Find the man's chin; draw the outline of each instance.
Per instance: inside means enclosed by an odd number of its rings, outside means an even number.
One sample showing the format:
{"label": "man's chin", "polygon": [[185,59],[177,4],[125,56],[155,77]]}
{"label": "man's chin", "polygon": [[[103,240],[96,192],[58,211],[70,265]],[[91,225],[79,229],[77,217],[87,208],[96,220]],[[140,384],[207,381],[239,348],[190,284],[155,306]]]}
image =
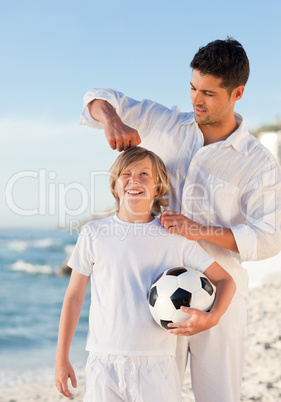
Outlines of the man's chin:
{"label": "man's chin", "polygon": [[201,119],[199,116],[198,118],[195,114],[195,120],[198,125],[207,125],[211,123],[206,119]]}

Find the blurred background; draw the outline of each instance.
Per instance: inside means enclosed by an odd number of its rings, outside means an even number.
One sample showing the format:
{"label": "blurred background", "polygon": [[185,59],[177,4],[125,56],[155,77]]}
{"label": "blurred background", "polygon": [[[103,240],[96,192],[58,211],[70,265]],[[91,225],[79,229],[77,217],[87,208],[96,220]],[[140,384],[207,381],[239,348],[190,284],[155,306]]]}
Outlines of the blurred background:
{"label": "blurred background", "polygon": [[[280,75],[281,57],[280,46],[281,28],[280,24],[281,4],[278,0],[247,2],[240,0],[230,3],[221,0],[193,2],[186,0],[165,1],[89,0],[74,1],[70,0],[14,0],[1,4],[0,25],[1,42],[0,119],[1,144],[0,149],[1,176],[0,223],[0,375],[0,386],[52,377],[59,315],[69,277],[58,275],[77,238],[79,225],[93,215],[100,215],[113,210],[114,202],[108,188],[107,171],[118,153],[109,148],[102,132],[79,125],[83,94],[92,87],[107,87],[119,90],[136,99],[152,99],[169,107],[177,105],[184,111],[192,111],[189,96],[191,71],[189,64],[198,48],[213,40],[233,37],[242,43],[250,59],[251,73],[243,98],[236,104],[236,111],[242,114],[250,131],[259,137],[279,159],[281,138],[281,85]],[[85,358],[84,347],[87,328],[87,312],[90,298],[87,296],[72,351],[77,367],[83,369]],[[252,287],[267,277],[279,274],[280,256],[248,266]]]}

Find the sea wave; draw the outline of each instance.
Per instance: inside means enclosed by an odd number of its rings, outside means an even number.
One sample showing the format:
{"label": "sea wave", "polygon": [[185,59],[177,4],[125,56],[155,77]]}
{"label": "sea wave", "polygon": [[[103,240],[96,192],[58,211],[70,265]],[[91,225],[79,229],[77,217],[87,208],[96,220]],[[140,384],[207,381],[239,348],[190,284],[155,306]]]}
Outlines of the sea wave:
{"label": "sea wave", "polygon": [[[28,364],[32,364],[28,359],[28,355],[24,358],[27,362],[26,367],[12,370],[13,369],[0,370],[0,387],[15,386],[24,384],[29,383],[34,383],[46,381],[54,380],[54,369],[53,365],[40,366],[32,367],[28,367]],[[85,361],[78,361],[73,363],[77,377],[81,377],[84,376],[85,366]],[[17,367],[17,364],[14,365]]]}
{"label": "sea wave", "polygon": [[19,240],[15,240],[10,242],[9,242],[7,246],[10,250],[19,251],[19,252],[22,251],[27,250],[25,249],[29,246],[28,245],[27,241]]}
{"label": "sea wave", "polygon": [[16,240],[10,241],[7,245],[8,249],[19,252],[24,251],[28,248],[46,248],[46,249],[59,246],[61,245],[61,240],[59,239],[54,239],[47,237],[48,238],[44,238],[36,240]]}
{"label": "sea wave", "polygon": [[30,243],[31,246],[35,248],[49,248],[51,247],[60,245],[61,243],[59,239],[46,238],[42,238],[44,239],[35,240]]}
{"label": "sea wave", "polygon": [[65,253],[68,255],[70,255],[74,249],[75,245],[71,245],[69,244],[65,246],[64,249]]}
{"label": "sea wave", "polygon": [[19,260],[14,263],[10,265],[10,269],[14,271],[19,271],[26,272],[32,274],[52,274],[53,272],[52,268],[48,265],[31,264],[22,260]]}

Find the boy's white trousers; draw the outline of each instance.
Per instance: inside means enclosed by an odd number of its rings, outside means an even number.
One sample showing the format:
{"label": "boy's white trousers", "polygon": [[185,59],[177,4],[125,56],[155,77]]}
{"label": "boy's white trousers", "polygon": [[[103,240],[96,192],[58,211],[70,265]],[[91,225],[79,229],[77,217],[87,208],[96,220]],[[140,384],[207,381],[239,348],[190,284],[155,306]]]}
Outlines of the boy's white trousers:
{"label": "boy's white trousers", "polygon": [[86,366],[86,380],[84,402],[119,402],[123,401],[128,402],[182,402],[181,386],[175,358],[170,356],[129,356],[111,355],[90,353],[88,359]]}

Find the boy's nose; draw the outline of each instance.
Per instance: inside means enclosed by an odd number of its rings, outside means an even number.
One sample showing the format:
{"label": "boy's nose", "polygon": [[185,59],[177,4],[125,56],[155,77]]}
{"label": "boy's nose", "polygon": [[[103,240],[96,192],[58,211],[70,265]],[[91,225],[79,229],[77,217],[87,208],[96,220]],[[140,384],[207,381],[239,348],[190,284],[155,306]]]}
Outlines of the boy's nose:
{"label": "boy's nose", "polygon": [[138,183],[137,176],[135,175],[131,175],[129,180],[130,180],[131,183]]}

